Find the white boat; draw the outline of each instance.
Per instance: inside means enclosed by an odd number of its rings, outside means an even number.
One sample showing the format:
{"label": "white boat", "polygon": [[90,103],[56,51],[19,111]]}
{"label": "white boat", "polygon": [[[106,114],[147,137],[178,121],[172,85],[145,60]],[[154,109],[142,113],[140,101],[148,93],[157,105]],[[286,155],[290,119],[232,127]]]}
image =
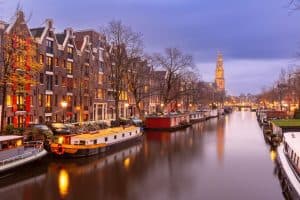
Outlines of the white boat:
{"label": "white boat", "polygon": [[41,158],[47,154],[47,152],[43,147],[43,142],[39,141],[27,142],[23,142],[23,136],[9,135],[5,136],[0,136],[0,173],[4,172],[11,169],[21,166],[34,161]]}
{"label": "white boat", "polygon": [[290,199],[300,199],[300,132],[290,132],[284,134],[284,140],[282,144],[277,148],[278,155],[277,159],[279,164],[279,177],[284,194],[288,195],[289,200]]}

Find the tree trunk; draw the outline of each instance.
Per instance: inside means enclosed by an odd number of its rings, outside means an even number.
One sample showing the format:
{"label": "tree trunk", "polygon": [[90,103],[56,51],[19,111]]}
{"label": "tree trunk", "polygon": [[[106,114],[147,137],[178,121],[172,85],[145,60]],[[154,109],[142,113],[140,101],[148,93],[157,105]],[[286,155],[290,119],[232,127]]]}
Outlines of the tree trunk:
{"label": "tree trunk", "polygon": [[120,124],[119,109],[119,100],[117,99],[115,99],[115,113],[116,117],[115,121],[116,119],[116,124],[119,125]]}
{"label": "tree trunk", "polygon": [[145,113],[141,112],[141,109],[139,103],[136,103],[136,106],[140,119],[144,120],[144,114]]}
{"label": "tree trunk", "polygon": [[3,100],[2,104],[1,117],[1,133],[3,133],[4,127],[4,122],[5,118],[4,113],[5,115],[6,102],[6,98],[7,90],[6,85],[5,83],[3,87],[2,102]]}

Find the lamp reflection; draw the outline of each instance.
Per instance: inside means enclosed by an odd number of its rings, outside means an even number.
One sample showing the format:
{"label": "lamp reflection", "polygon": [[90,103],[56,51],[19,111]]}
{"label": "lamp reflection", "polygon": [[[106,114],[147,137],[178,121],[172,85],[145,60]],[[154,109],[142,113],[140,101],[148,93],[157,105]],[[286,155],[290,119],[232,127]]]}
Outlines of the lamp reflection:
{"label": "lamp reflection", "polygon": [[127,157],[123,162],[124,167],[127,169],[130,167],[130,162],[131,164],[130,157]]}
{"label": "lamp reflection", "polygon": [[64,169],[62,169],[59,171],[58,180],[58,184],[60,196],[63,198],[68,194],[69,190],[69,176],[68,172]]}
{"label": "lamp reflection", "polygon": [[275,151],[277,150],[271,149],[270,153],[270,157],[272,161],[275,161],[277,157],[277,152]]}

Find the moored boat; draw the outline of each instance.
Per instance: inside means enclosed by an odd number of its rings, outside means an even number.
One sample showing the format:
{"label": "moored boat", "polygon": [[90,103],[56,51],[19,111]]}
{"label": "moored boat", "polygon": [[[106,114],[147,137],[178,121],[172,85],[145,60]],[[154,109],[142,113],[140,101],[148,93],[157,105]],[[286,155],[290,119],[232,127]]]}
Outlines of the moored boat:
{"label": "moored boat", "polygon": [[299,199],[300,197],[300,161],[299,163],[300,155],[300,133],[298,132],[290,132],[284,134],[284,139],[283,144],[280,145],[277,150],[278,156],[277,158],[279,166],[279,172],[278,174],[279,178],[284,194],[287,195],[288,199]]}
{"label": "moored boat", "polygon": [[39,141],[23,142],[23,136],[9,135],[5,136],[0,136],[0,173],[10,170],[17,167],[21,166],[39,159],[43,157],[47,154],[47,152],[43,147],[43,142]]}
{"label": "moored boat", "polygon": [[150,116],[146,117],[145,124],[145,129],[149,130],[153,130],[162,131],[162,130],[169,131],[190,127],[191,126],[190,119],[190,115],[188,114],[167,114],[169,115],[155,116]]}
{"label": "moored boat", "polygon": [[207,120],[206,119],[204,113],[205,112],[199,111],[195,111],[197,112],[190,113],[190,121],[191,123],[195,123],[199,122]]}
{"label": "moored boat", "polygon": [[132,141],[138,139],[142,136],[142,131],[141,133],[140,127],[132,126],[124,127],[119,127],[103,129],[98,131],[94,133],[90,133],[67,135],[62,135],[57,137],[51,142],[50,147],[50,151],[55,155],[62,157],[81,157],[90,156],[103,153],[115,146],[120,145],[123,143]]}

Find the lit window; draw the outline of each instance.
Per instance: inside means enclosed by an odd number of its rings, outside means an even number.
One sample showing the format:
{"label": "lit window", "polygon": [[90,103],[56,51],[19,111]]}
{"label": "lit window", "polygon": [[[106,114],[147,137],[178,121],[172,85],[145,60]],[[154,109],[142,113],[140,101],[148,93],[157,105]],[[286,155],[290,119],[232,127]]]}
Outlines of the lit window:
{"label": "lit window", "polygon": [[72,74],[73,68],[73,63],[71,62],[67,62],[66,69],[68,74]]}
{"label": "lit window", "polygon": [[12,106],[12,99],[11,95],[7,95],[6,100],[6,105],[8,106]]}

